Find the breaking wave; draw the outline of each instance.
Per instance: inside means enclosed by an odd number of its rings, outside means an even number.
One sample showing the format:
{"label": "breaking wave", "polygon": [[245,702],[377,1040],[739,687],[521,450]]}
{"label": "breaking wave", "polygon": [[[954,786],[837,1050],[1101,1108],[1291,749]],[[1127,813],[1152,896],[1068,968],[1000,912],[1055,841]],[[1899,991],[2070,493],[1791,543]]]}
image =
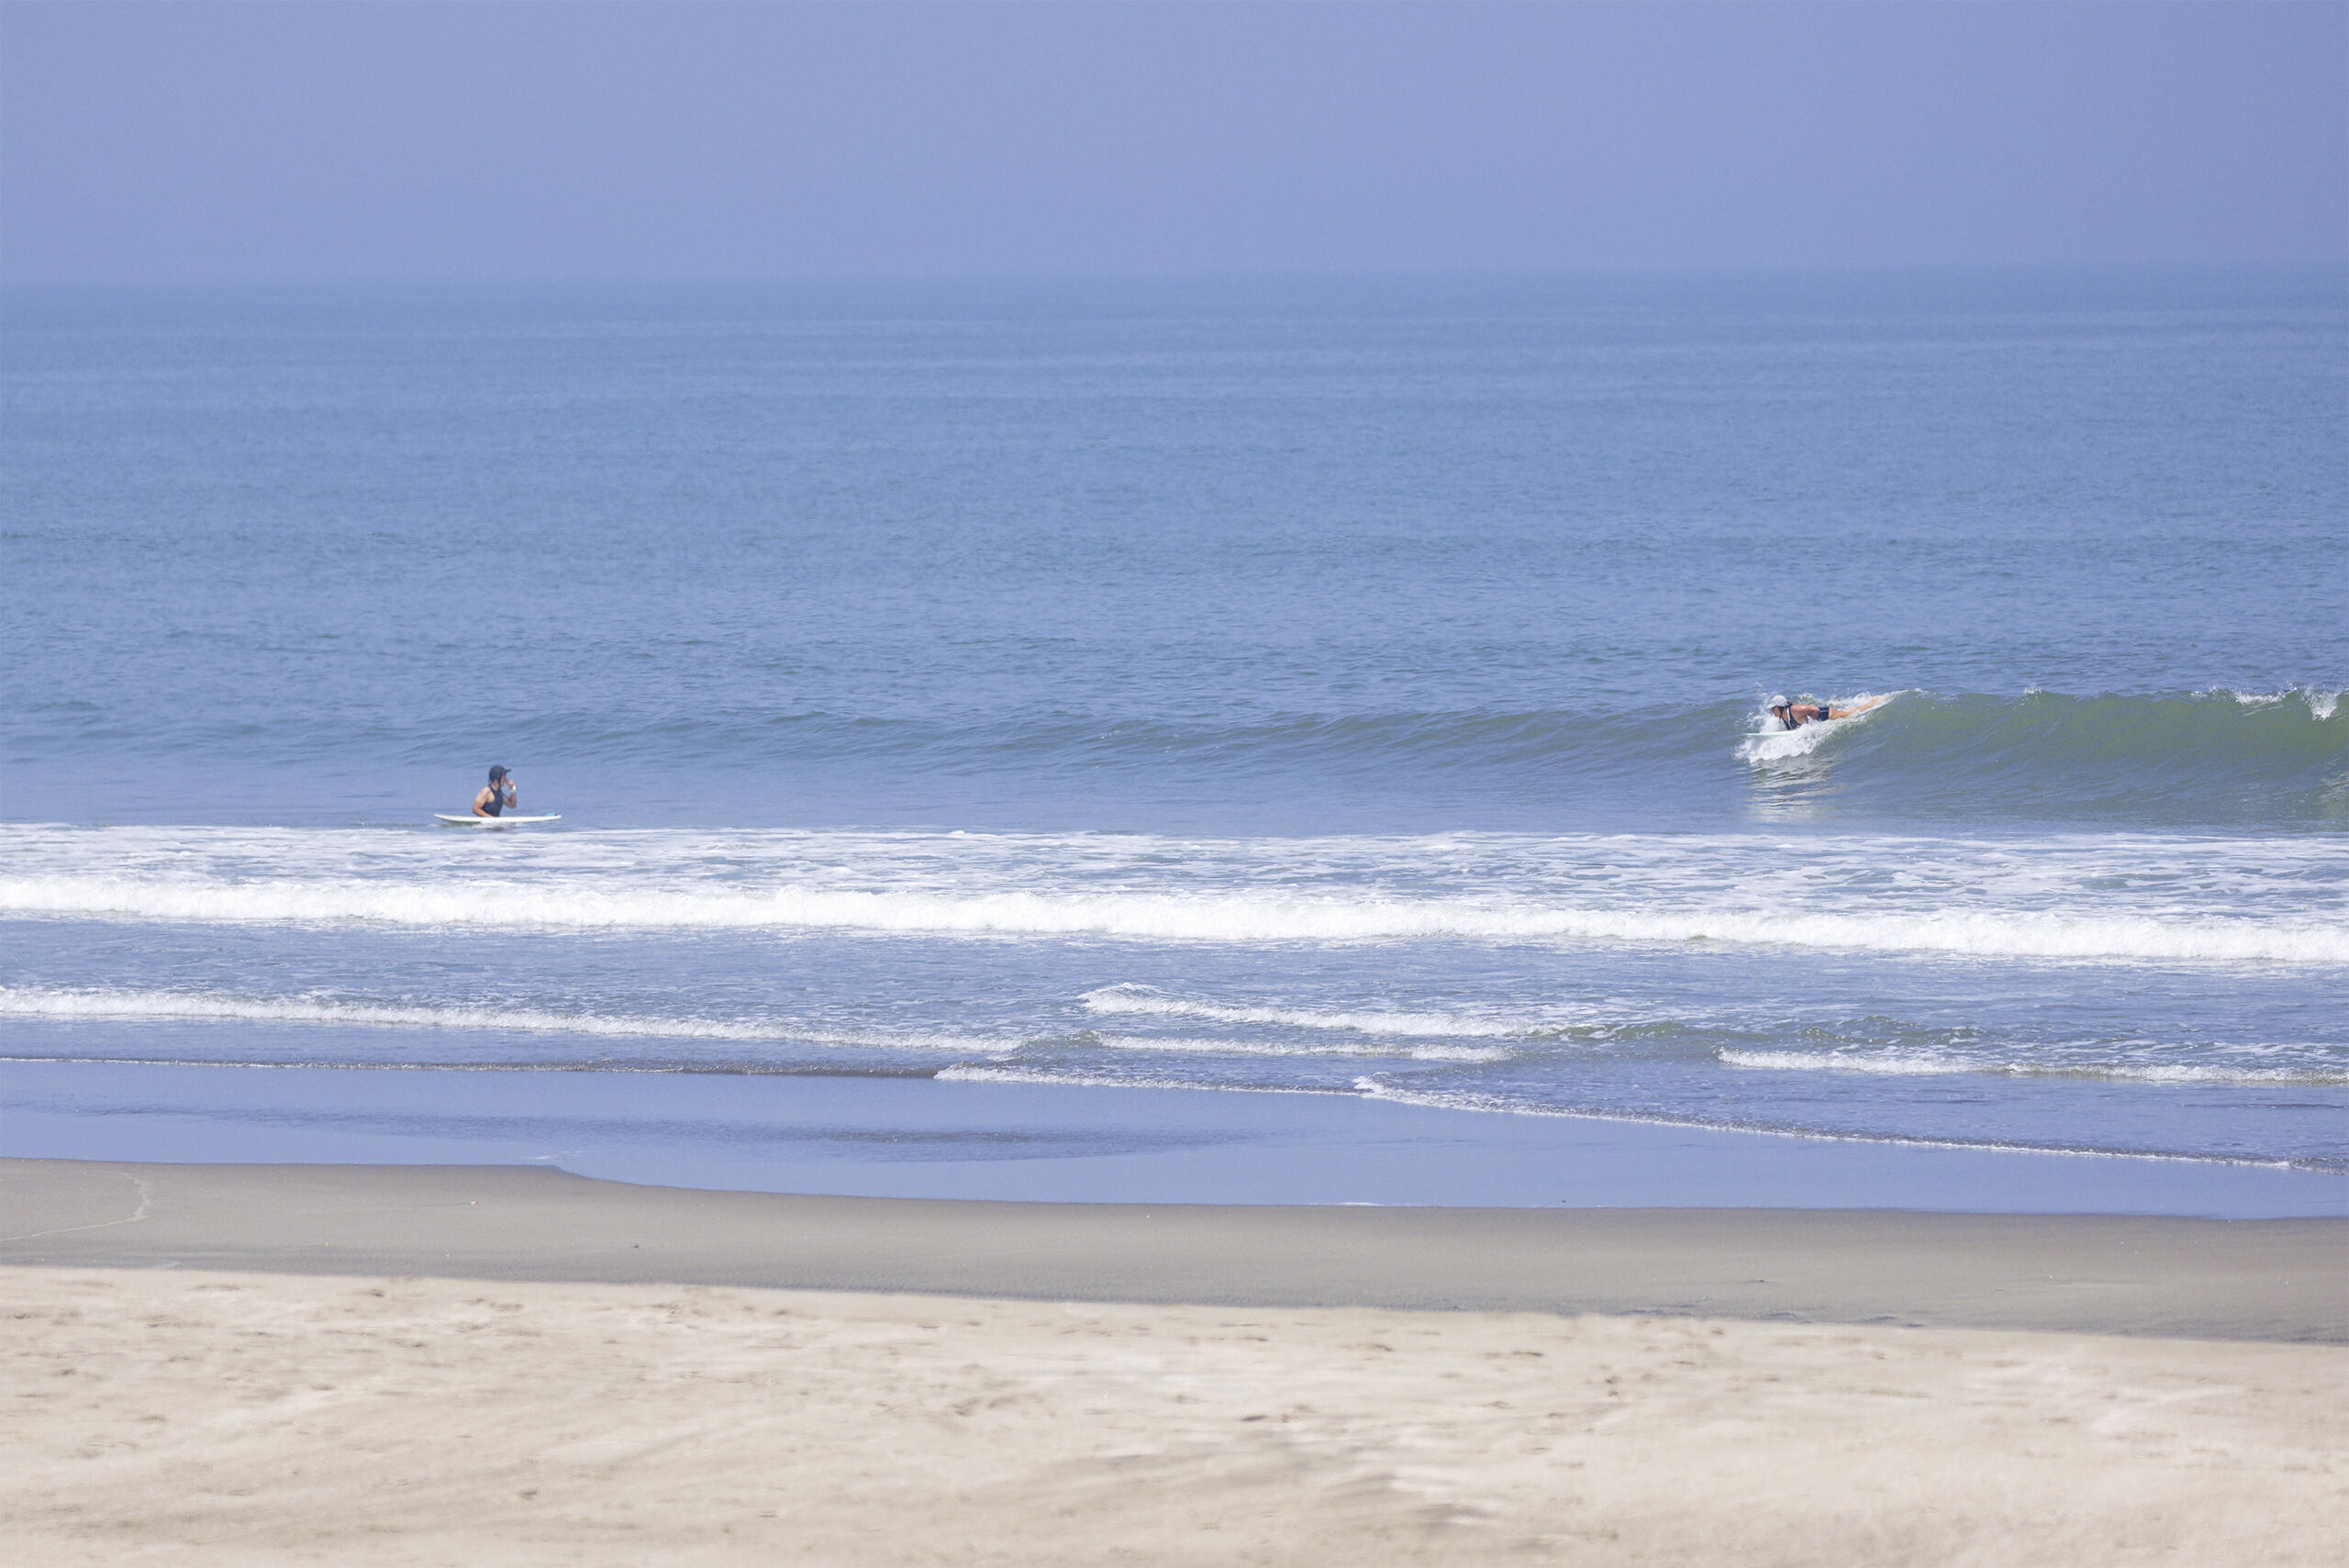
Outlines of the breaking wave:
{"label": "breaking wave", "polygon": [[[2248,820],[2349,823],[2349,717],[2335,689],[2295,688],[2270,694],[2218,689],[2175,696],[2072,695],[2036,691],[2018,697],[1896,693],[1865,715],[1783,731],[1765,711],[1751,714],[1735,752],[1763,783],[1797,781],[1829,772],[1861,801],[1931,816],[2115,817],[2151,822]],[[1819,697],[1838,705],[1868,701],[1868,693]]]}
{"label": "breaking wave", "polygon": [[416,928],[490,926],[571,929],[832,930],[885,934],[994,937],[1085,937],[1204,943],[1353,942],[1392,940],[1717,942],[1855,951],[1911,951],[2030,958],[2349,964],[2349,922],[2010,912],[1829,914],[1781,908],[1629,909],[1432,898],[1294,896],[1264,894],[874,892],[814,888],[633,890],[472,881],[202,882],[97,877],[0,878],[0,914],[208,923],[352,921]]}
{"label": "breaking wave", "polygon": [[[500,738],[511,750],[615,770],[687,765],[711,770],[715,793],[764,801],[754,782],[785,768],[807,788],[849,788],[851,799],[874,799],[874,779],[996,780],[990,798],[1068,798],[1091,802],[1303,799],[1329,791],[1328,820],[1393,820],[1385,813],[1342,819],[1335,802],[1438,800],[1437,819],[1479,822],[1475,802],[1507,804],[1508,824],[1615,822],[1652,818],[1661,802],[1677,809],[1737,814],[1749,793],[1832,772],[1843,807],[1925,821],[2076,820],[2160,827],[2231,823],[2349,826],[2349,716],[2338,677],[2265,690],[2225,687],[2157,694],[1973,694],[1900,689],[1865,717],[1780,731],[1751,696],[1703,696],[1664,703],[1434,710],[1245,712],[1229,717],[1019,709],[957,718],[846,711],[736,711],[618,728],[603,712],[554,712],[519,722]],[[118,739],[119,720],[81,703],[34,704],[19,726],[21,742],[72,749]],[[206,755],[250,740],[250,726],[194,715],[171,746]],[[1859,687],[1795,693],[1798,699],[1853,705],[1871,694]],[[362,746],[361,740],[312,737],[312,749]]]}

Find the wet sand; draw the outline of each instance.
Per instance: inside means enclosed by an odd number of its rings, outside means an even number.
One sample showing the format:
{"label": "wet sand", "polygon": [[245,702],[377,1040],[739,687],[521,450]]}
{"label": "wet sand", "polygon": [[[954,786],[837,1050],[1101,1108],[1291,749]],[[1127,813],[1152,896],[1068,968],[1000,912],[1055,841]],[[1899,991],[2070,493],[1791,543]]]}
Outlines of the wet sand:
{"label": "wet sand", "polygon": [[1694,1315],[1777,1320],[2349,1342],[2349,1219],[2262,1220],[1754,1209],[1475,1209],[999,1203],[801,1196],[639,1186],[582,1178],[544,1167],[183,1165],[0,1160],[0,1262],[458,1277],[488,1280],[666,1283],[1121,1302]]}

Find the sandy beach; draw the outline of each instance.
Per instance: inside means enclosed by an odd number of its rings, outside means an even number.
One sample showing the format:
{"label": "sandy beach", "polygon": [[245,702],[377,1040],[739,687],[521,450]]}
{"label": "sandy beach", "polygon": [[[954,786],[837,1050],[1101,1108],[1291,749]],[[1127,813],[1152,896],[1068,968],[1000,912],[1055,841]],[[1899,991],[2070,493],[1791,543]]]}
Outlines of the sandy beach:
{"label": "sandy beach", "polygon": [[2037,1333],[1774,1325],[1709,1319],[1121,1306],[727,1289],[12,1269],[0,1278],[13,1322],[1,1507],[26,1562],[2334,1562],[2346,1546],[2339,1349]]}
{"label": "sandy beach", "polygon": [[813,1199],[616,1186],[540,1170],[145,1166],[0,1162],[0,1285],[10,1318],[0,1517],[28,1561],[460,1562],[2310,1562],[2349,1551],[2349,1454],[2337,1415],[2349,1384],[2349,1226],[2328,1220],[2255,1222],[1731,1211],[1236,1210]]}
{"label": "sandy beach", "polygon": [[1150,4],[18,4],[0,19],[0,1568],[1323,1565],[2038,1568],[2349,1566],[2349,678],[2340,615],[2349,371],[2349,5]]}

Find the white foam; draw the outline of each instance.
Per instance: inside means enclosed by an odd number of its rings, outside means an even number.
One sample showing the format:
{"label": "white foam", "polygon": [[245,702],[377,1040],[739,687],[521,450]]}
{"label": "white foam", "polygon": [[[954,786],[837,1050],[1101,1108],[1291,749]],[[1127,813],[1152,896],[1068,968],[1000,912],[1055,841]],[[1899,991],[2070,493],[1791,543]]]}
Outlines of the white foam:
{"label": "white foam", "polygon": [[1921,951],[2001,957],[2349,963],[2349,923],[2232,917],[2179,918],[1998,912],[1820,914],[1766,908],[1639,910],[1368,896],[1351,898],[1130,892],[954,894],[841,891],[799,887],[622,892],[516,884],[408,884],[384,882],[191,884],[113,878],[0,878],[0,913],[204,923],[361,921],[411,929],[458,926],[584,929],[818,930],[1002,938],[1087,936],[1176,942],[1235,943],[1417,940],[1717,942],[1859,951]]}
{"label": "white foam", "polygon": [[[203,924],[365,923],[391,929],[487,929],[647,931],[841,932],[1006,939],[1085,937],[1172,942],[1529,941],[1705,941],[2107,961],[2349,962],[2349,921],[2341,917],[2349,858],[2337,836],[2053,835],[1965,840],[1883,835],[1446,835],[1310,840],[657,830],[521,840],[353,829],[82,829],[0,825],[0,915]],[[1252,1023],[1411,1035],[1520,1033],[1516,1023],[1471,1015],[1287,1006],[1275,1000],[1219,1015],[1220,1004],[1104,995],[1091,1006]]]}
{"label": "white foam", "polygon": [[1188,1018],[1238,1024],[1271,1025],[1312,1029],[1352,1031],[1390,1037],[1510,1038],[1550,1032],[1561,1026],[1509,1022],[1448,1013],[1399,1012],[1371,1009],[1323,1010],[1262,1006],[1235,1006],[1178,998],[1144,986],[1119,984],[1086,993],[1081,1000],[1088,1010],[1106,1015],[1136,1015]]}
{"label": "white foam", "polygon": [[1760,1070],[1838,1072],[1899,1076],[1953,1074],[1974,1070],[1974,1064],[1931,1053],[1889,1053],[1863,1056],[1836,1056],[1803,1051],[1721,1049],[1715,1056],[1726,1065]]}
{"label": "white foam", "polygon": [[2208,699],[2228,698],[2245,707],[2264,707],[2280,705],[2297,696],[2305,702],[2313,718],[2321,722],[2332,719],[2343,692],[2338,688],[2327,690],[2310,686],[2295,686],[2270,693],[2250,692],[2221,687],[2192,694],[2197,697]]}
{"label": "white foam", "polygon": [[936,1073],[935,1081],[1054,1086],[1285,1095],[1340,1095],[1346,1091],[1312,1087],[1218,1084],[1163,1078],[1129,1077],[1035,1068],[957,1064]]}
{"label": "white foam", "polygon": [[1367,1041],[1335,1044],[1305,1044],[1219,1037],[1125,1036],[1096,1032],[1092,1037],[1094,1043],[1110,1050],[1205,1055],[1297,1058],[1308,1057],[1364,1058],[1382,1057],[1436,1062],[1486,1062],[1508,1059],[1515,1053],[1502,1048],[1433,1045],[1430,1044],[1391,1045]]}
{"label": "white foam", "polygon": [[840,1048],[1000,1054],[1018,1049],[1019,1041],[956,1035],[876,1033],[817,1029],[735,1020],[558,1012],[523,1008],[397,1006],[315,998],[259,998],[219,994],[124,990],[77,990],[0,986],[0,1015],[70,1020],[195,1021],[549,1033],[598,1037],[810,1044]]}
{"label": "white foam", "polygon": [[2298,1084],[2316,1085],[2349,1085],[2349,1070],[2303,1069],[2254,1069],[2213,1065],[2159,1064],[2140,1066],[2120,1065],[2078,1069],[2039,1069],[2021,1067],[2010,1070],[2021,1075],[2080,1075],[2144,1083],[2201,1083]]}
{"label": "white foam", "polygon": [[2349,1084],[2349,1071],[2317,1068],[2250,1068],[2221,1064],[2037,1063],[1998,1062],[1927,1052],[1890,1052],[1876,1054],[1833,1054],[1797,1051],[1724,1049],[1716,1054],[1725,1065],[1760,1070],[1903,1075],[1989,1074],[2020,1077],[2071,1077],[2154,1084]]}
{"label": "white foam", "polygon": [[1820,719],[1787,730],[1765,707],[1753,720],[1755,732],[1740,744],[1736,753],[1741,760],[1754,766],[1790,762],[1808,756],[1831,738],[1874,717],[1900,694],[1862,694],[1831,702],[1830,706],[1869,705],[1865,711],[1842,718]]}

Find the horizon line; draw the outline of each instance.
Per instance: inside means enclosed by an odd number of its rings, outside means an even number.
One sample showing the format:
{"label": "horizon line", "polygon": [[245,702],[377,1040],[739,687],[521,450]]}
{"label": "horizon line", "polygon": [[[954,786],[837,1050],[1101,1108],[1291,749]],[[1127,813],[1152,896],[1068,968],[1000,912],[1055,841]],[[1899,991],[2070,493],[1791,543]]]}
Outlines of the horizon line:
{"label": "horizon line", "polygon": [[1006,284],[1202,284],[1254,282],[1534,282],[1580,280],[1945,274],[2088,273],[2337,272],[2349,282],[2349,253],[2335,257],[2207,260],[2052,260],[1658,263],[1542,267],[1275,267],[1154,271],[1141,269],[980,269],[954,272],[706,272],[545,274],[540,273],[239,274],[89,278],[0,276],[0,291],[386,287],[546,287],[871,285]]}

